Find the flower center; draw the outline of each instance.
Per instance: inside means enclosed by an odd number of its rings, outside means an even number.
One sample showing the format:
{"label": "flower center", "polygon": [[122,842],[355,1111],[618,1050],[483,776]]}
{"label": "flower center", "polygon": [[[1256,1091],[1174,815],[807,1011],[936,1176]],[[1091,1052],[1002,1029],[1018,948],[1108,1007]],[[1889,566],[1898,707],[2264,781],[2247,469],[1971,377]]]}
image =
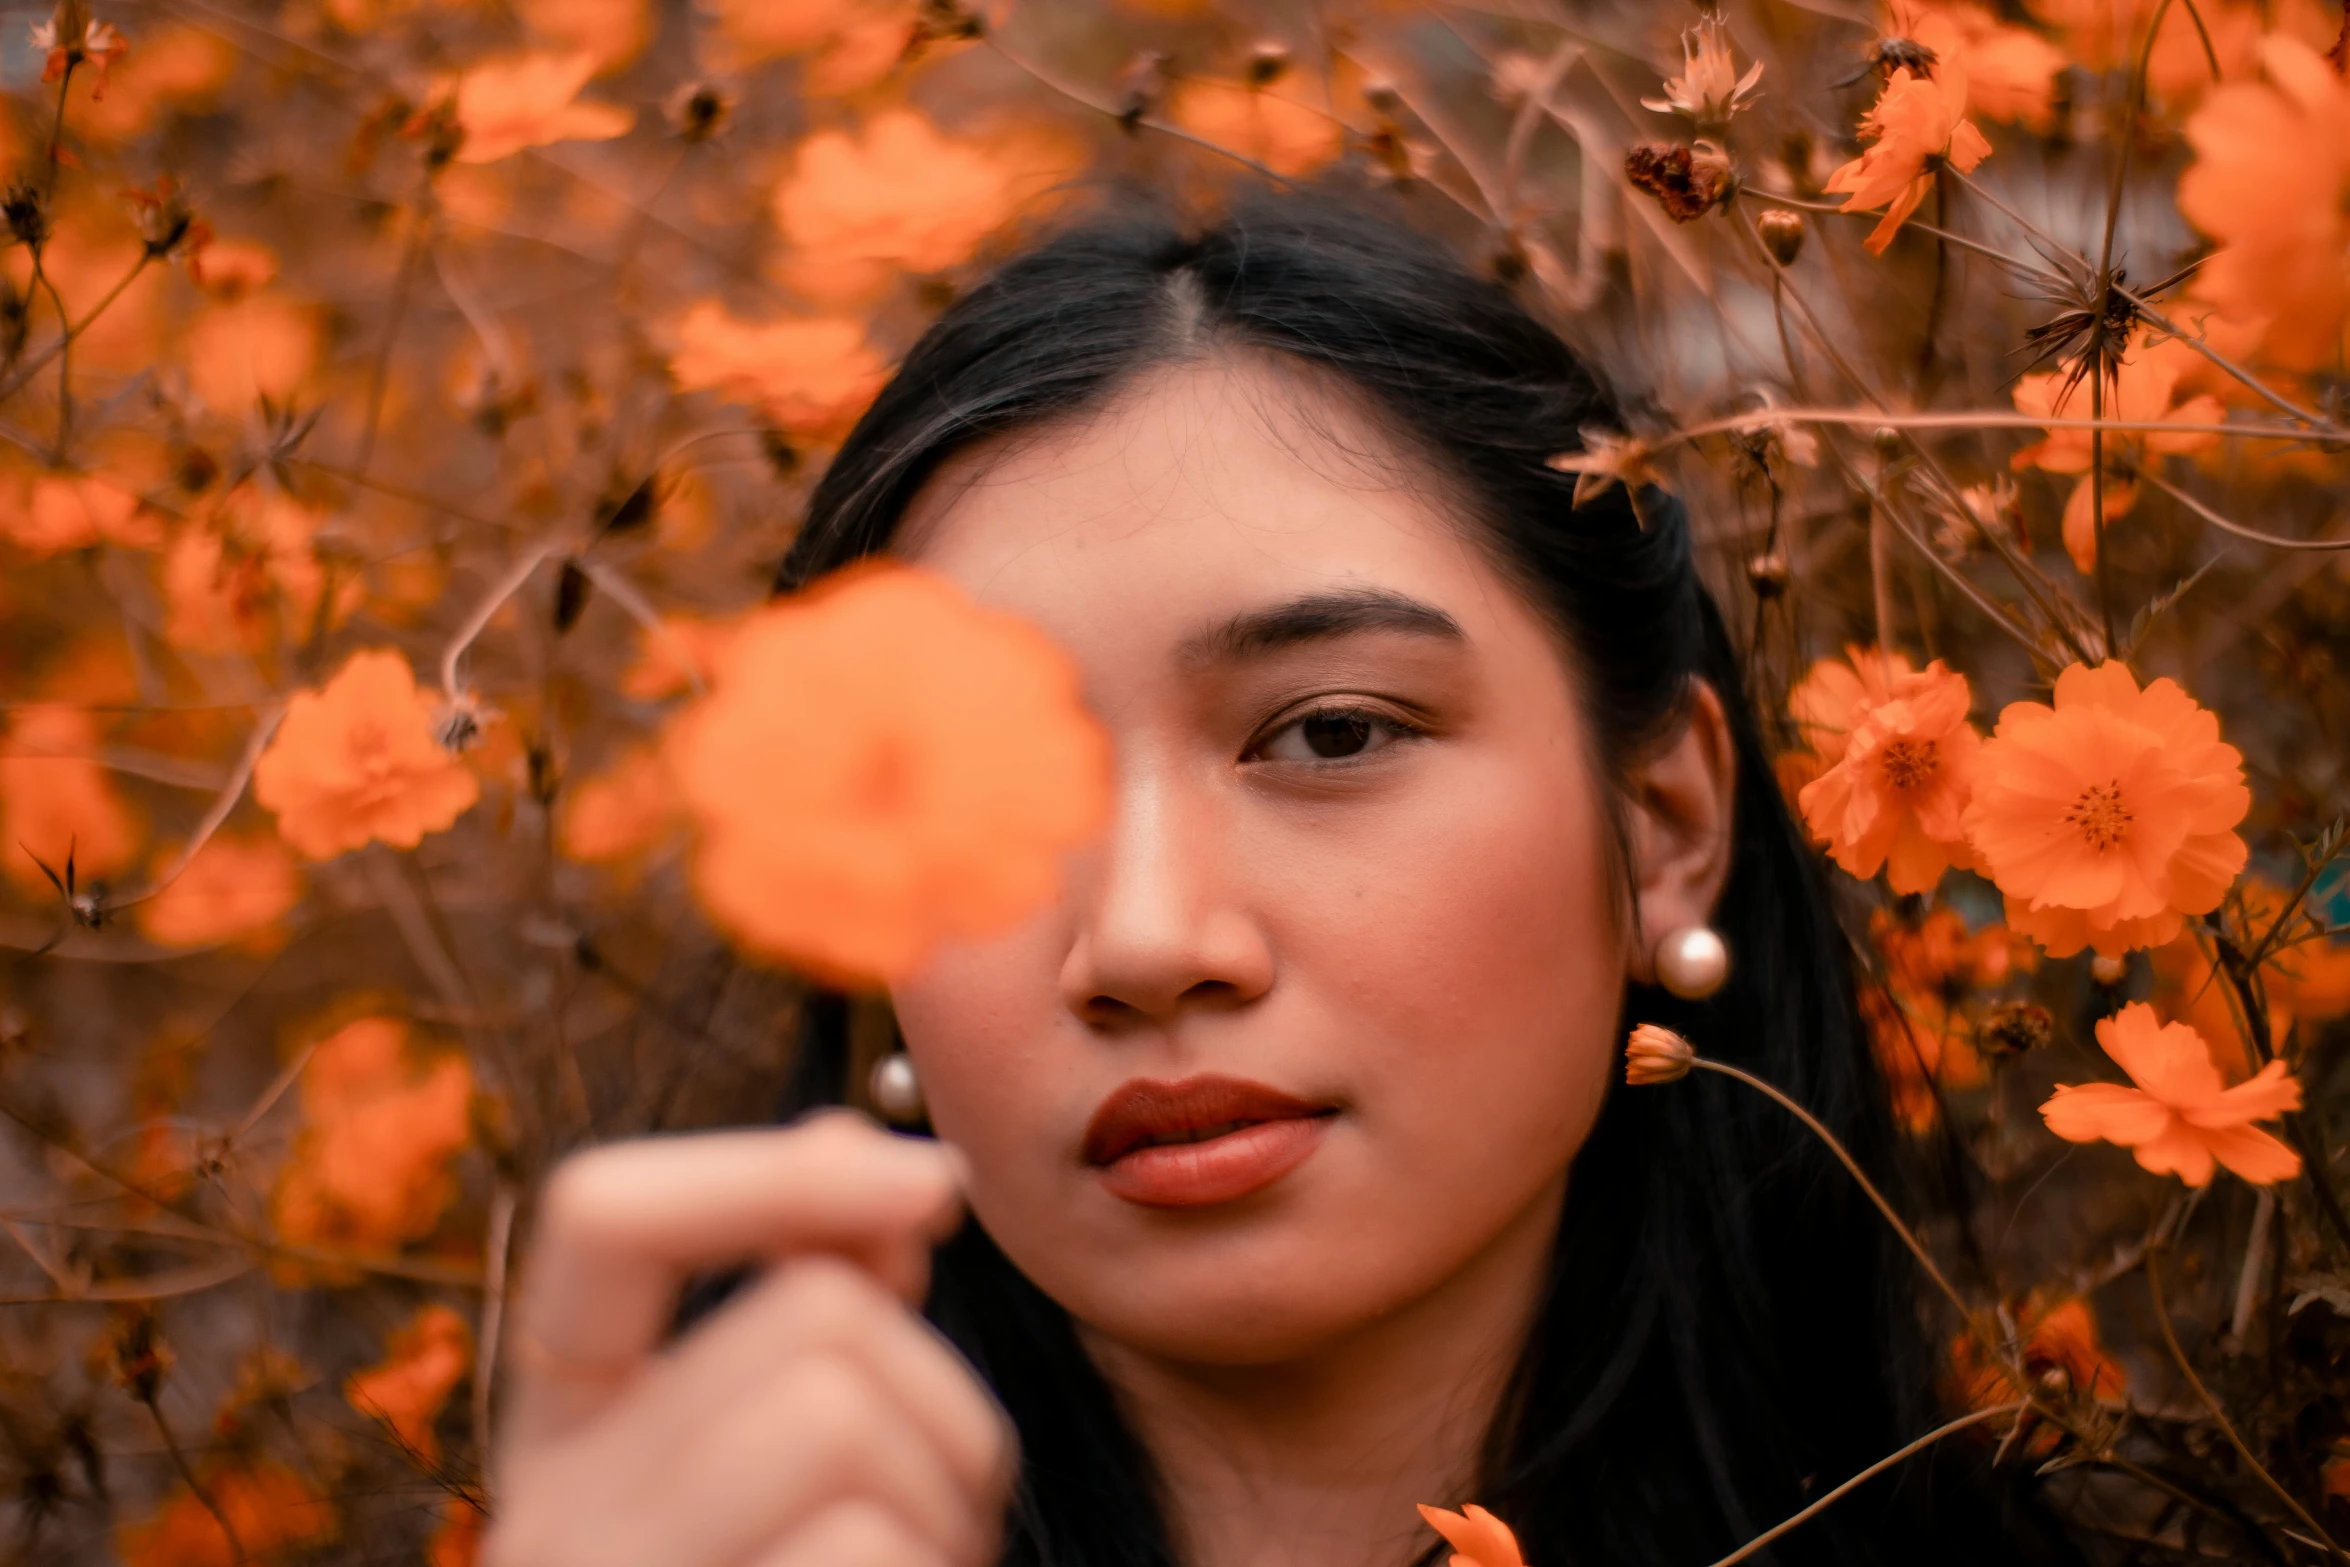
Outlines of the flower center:
{"label": "flower center", "polygon": [[2101,852],[2111,848],[2122,840],[2135,817],[2124,805],[2117,781],[2084,789],[2064,815],[2063,820],[2077,828],[2090,847]]}
{"label": "flower center", "polygon": [[1904,737],[1887,742],[1880,754],[1881,769],[1886,782],[1895,789],[1906,791],[1922,787],[1932,780],[1938,768],[1938,742]]}

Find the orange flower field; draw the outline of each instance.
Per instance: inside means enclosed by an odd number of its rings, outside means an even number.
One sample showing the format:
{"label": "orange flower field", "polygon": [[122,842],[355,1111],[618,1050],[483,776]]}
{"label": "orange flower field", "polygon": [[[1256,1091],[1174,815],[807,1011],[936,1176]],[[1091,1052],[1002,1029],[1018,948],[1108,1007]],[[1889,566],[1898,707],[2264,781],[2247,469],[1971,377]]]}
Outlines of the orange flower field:
{"label": "orange flower field", "polygon": [[[1686,505],[1794,814],[1836,881],[1872,1044],[1917,1180],[1890,1197],[1954,1294],[1928,1303],[1954,1432],[2040,1490],[2093,1561],[2350,1561],[2350,29],[2339,0],[1726,0],[1723,6],[1410,0],[62,0],[0,38],[0,1289],[0,1562],[471,1564],[485,1525],[502,1318],[545,1173],[590,1142],[756,1120],[786,1080],[805,986],[873,990],[949,938],[1003,930],[1051,899],[1060,857],[1108,819],[1113,757],[1060,648],[912,565],[861,565],[784,599],[768,589],[827,459],[938,310],[1023,239],[1122,191],[1210,212],[1236,192],[1315,183],[1375,192],[1523,298],[1612,380],[1630,421],[1552,459],[1578,497],[1656,484]],[[1460,1567],[1522,1567],[1506,1521],[1423,1508]],[[1635,1036],[1626,1091],[1662,1093],[1707,1062],[1665,1029]]]}

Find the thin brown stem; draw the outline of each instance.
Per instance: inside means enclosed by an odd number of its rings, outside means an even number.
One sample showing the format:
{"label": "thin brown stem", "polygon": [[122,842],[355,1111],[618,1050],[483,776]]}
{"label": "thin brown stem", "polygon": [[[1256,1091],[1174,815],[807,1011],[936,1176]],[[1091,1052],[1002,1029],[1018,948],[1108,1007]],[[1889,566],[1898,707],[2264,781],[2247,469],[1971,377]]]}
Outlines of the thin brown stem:
{"label": "thin brown stem", "polygon": [[1297,182],[1246,155],[1170,123],[1148,115],[1129,116],[1074,87],[1008,49],[991,35],[983,35],[980,41],[1008,63],[1063,98],[1122,123],[1153,131],[1198,147],[1229,160],[1279,185],[1293,188]]}
{"label": "thin brown stem", "polygon": [[391,362],[413,288],[414,276],[430,242],[431,229],[436,215],[428,178],[425,188],[414,208],[411,231],[396,276],[384,338],[371,365],[365,403],[364,424],[352,467],[357,475],[364,476],[372,460],[388,386]]}
{"label": "thin brown stem", "polygon": [[2189,493],[2165,480],[2149,469],[2142,468],[2136,477],[2151,484],[2205,521],[2227,533],[2270,548],[2292,551],[2331,551],[2350,550],[2350,538],[2305,540],[2284,539],[2248,528],[2225,517]]}
{"label": "thin brown stem", "polygon": [[[2105,526],[2105,479],[2103,429],[2098,427],[2090,432],[2090,481],[2092,488],[2092,514],[2094,557],[2094,577],[2106,653],[2110,658],[2118,648]],[[2090,376],[2093,420],[2102,425],[2104,409],[2104,373],[2101,365],[2092,364]]]}
{"label": "thin brown stem", "polygon": [[[69,52],[60,78],[52,125],[47,147],[45,186],[45,199],[54,197],[61,163],[62,137],[67,105],[67,96],[72,78],[79,61]],[[68,48],[78,47],[80,40],[73,40]]]}
{"label": "thin brown stem", "polygon": [[1734,1567],[1812,1518],[1862,1484],[1951,1435],[2005,1415],[2020,1415],[2029,1408],[2029,1401],[2021,1400],[1976,1411],[1950,1421],[1870,1465],[1793,1515],[1714,1563],[1710,1567]]}
{"label": "thin brown stem", "polygon": [[173,1433],[154,1396],[150,1391],[140,1400],[150,1412],[160,1438],[179,1476],[221,1530],[233,1562],[241,1564],[250,1559],[230,1519],[206,1486],[202,1484]]}
{"label": "thin brown stem", "polygon": [[1692,1067],[1732,1078],[1765,1095],[1793,1115],[1825,1145],[1843,1165],[1915,1257],[1934,1284],[1967,1321],[1972,1322],[1977,1313],[1945,1275],[1914,1232],[1838,1138],[1805,1107],[1772,1084],[1736,1066],[1699,1055],[1691,1060]]}
{"label": "thin brown stem", "polygon": [[2168,1240],[2149,1248],[2144,1264],[2156,1321],[2166,1347],[2182,1375],[2244,1464],[2330,1552],[2339,1559],[2350,1560],[2350,1553],[2345,1553],[2310,1513],[2255,1456],[2213,1394],[2194,1369],[2178,1340],[2163,1293],[2159,1257],[2168,1247]]}

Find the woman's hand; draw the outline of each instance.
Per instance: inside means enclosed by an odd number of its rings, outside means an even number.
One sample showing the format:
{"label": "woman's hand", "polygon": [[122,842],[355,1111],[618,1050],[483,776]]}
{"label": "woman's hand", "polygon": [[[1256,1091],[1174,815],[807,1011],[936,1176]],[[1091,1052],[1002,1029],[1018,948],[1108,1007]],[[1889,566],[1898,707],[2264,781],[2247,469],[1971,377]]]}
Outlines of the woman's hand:
{"label": "woman's hand", "polygon": [[[733,1132],[614,1145],[572,1158],[550,1180],[510,1345],[516,1388],[498,1453],[495,1519],[484,1560],[491,1567],[980,1567],[992,1561],[1013,1464],[1010,1425],[966,1364],[912,1309],[926,1286],[930,1248],[961,1215],[955,1156],[941,1145],[888,1135],[842,1112],[777,1131]],[[681,1283],[693,1270],[774,1258],[765,1274],[678,1342],[660,1345]]]}

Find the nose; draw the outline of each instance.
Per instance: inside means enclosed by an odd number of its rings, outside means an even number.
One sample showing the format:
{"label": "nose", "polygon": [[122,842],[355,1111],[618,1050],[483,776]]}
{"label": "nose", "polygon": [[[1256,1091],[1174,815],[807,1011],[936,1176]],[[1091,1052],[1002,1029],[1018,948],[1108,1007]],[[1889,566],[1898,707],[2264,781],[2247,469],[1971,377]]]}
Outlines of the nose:
{"label": "nose", "polygon": [[1110,1032],[1172,1025],[1189,1010],[1228,1010],[1244,1006],[1269,992],[1274,980],[1273,952],[1266,932],[1250,907],[1224,799],[1212,787],[1183,778],[1176,768],[1122,755],[1115,814],[1111,826],[1070,886],[1079,917],[1059,980],[1064,1005],[1090,1025]]}

